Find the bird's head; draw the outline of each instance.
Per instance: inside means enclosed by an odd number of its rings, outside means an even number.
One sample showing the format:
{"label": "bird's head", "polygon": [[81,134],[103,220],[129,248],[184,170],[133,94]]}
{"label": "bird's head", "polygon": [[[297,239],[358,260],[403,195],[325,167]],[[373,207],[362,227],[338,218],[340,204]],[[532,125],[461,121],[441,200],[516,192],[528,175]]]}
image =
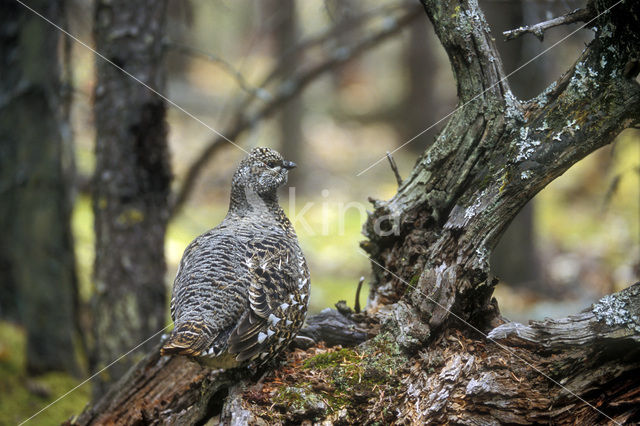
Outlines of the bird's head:
{"label": "bird's head", "polygon": [[287,183],[288,175],[289,170],[296,167],[295,163],[283,159],[282,155],[273,149],[264,147],[258,147],[251,150],[248,156],[243,159],[240,164],[234,175],[232,184],[233,190],[239,190],[253,192],[264,199],[268,199],[275,198],[277,189],[281,186]]}

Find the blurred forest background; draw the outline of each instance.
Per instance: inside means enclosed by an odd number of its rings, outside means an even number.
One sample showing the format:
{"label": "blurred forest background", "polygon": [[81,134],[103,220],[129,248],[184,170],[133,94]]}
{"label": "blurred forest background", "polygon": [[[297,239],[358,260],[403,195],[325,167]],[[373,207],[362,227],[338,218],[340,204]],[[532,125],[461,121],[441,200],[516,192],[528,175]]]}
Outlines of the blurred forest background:
{"label": "blurred forest background", "polygon": [[[148,253],[147,266],[129,265],[132,274],[113,271],[108,250],[119,250],[115,236],[110,241],[109,192],[100,186],[101,179],[126,165],[107,160],[115,135],[106,123],[126,120],[128,96],[109,99],[110,78],[126,79],[133,102],[140,95],[164,105],[161,99],[15,1],[3,0],[0,21],[0,362],[0,424],[14,424],[25,419],[170,322],[167,308],[171,285],[184,248],[194,237],[218,224],[226,213],[231,175],[245,153],[178,108],[166,104],[167,155],[144,160],[168,173],[158,185],[166,185],[156,219],[149,227],[161,227],[154,242],[159,254]],[[148,40],[152,72],[134,73],[185,110],[246,149],[261,145],[274,147],[299,166],[290,175],[292,190],[283,190],[281,203],[290,216],[305,215],[295,224],[312,273],[311,313],[345,300],[353,307],[358,278],[368,274],[369,263],[358,251],[367,198],[389,199],[398,186],[386,160],[358,177],[359,172],[415,136],[421,135],[394,154],[401,175],[406,175],[446,121],[439,121],[456,107],[455,87],[447,59],[417,1],[304,0],[169,1],[160,12],[157,40]],[[626,130],[614,143],[583,160],[539,194],[513,222],[491,261],[501,281],[495,292],[503,316],[520,321],[572,313],[608,293],[622,289],[640,276],[640,130]],[[584,4],[580,1],[481,1],[508,74],[576,29],[576,24],[547,31],[543,42],[530,35],[504,43],[501,32],[557,16]],[[61,0],[24,2],[109,58],[117,57],[91,1]],[[509,77],[515,94],[525,100],[541,91],[571,65],[593,33],[582,30]],[[128,347],[125,340],[111,346],[101,333],[118,336],[136,324],[118,323],[119,315],[108,309],[113,300],[125,297],[130,289],[156,308],[128,314],[146,324]],[[34,424],[55,424],[79,412],[91,397],[91,384],[86,384],[30,422]],[[98,376],[97,396],[142,355],[139,351]],[[150,283],[112,294],[100,286],[138,274],[154,277]],[[147,222],[144,210],[133,208],[117,218],[125,222],[122,239],[130,230],[127,225]],[[149,123],[160,116],[150,141],[163,140],[162,107],[147,118]],[[22,89],[25,76],[41,81],[46,90]],[[131,256],[144,249],[131,245]]]}

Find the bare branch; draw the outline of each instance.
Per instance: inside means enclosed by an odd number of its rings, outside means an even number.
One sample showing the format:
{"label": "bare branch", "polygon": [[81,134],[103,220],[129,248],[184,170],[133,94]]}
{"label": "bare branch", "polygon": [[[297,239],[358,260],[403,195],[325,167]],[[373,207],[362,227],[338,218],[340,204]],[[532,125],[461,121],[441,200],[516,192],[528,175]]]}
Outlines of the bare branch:
{"label": "bare branch", "polygon": [[365,276],[361,276],[359,280],[356,292],[355,298],[354,309],[355,313],[359,313],[361,312],[360,299],[360,295],[361,289],[365,280]]}
{"label": "bare branch", "polygon": [[180,53],[197,57],[202,58],[217,64],[235,79],[239,87],[253,97],[255,97],[264,101],[268,101],[271,97],[267,90],[260,88],[256,88],[250,85],[242,74],[231,64],[217,55],[210,53],[198,48],[174,42],[167,42],[166,46]]}
{"label": "bare branch", "polygon": [[392,13],[402,9],[409,10],[415,8],[415,2],[404,2],[399,4],[395,3],[374,8],[348,20],[348,25],[336,25],[314,36],[309,37],[298,44],[286,50],[278,59],[275,66],[263,81],[261,86],[265,86],[279,76],[286,67],[282,66],[292,57],[295,57],[308,50],[319,45],[326,44],[350,32],[361,31],[363,26],[370,21],[375,18],[388,16]]}
{"label": "bare branch", "polygon": [[390,164],[391,169],[394,173],[398,186],[399,188],[402,184],[402,179],[399,173],[396,162],[389,151],[387,151],[386,156]]}
{"label": "bare branch", "polygon": [[533,25],[520,27],[520,28],[515,29],[502,32],[506,40],[511,40],[521,36],[526,33],[530,33],[534,35],[542,42],[544,38],[544,32],[549,29],[557,26],[570,24],[578,22],[587,22],[595,16],[593,12],[590,8],[580,8],[562,16],[554,18],[550,20]]}
{"label": "bare branch", "polygon": [[[351,60],[370,49],[378,45],[383,41],[398,33],[410,23],[421,16],[420,8],[416,7],[403,13],[399,18],[366,36],[352,45],[335,49],[330,57],[282,81],[273,93],[273,98],[263,104],[257,112],[248,116],[244,113],[248,107],[245,103],[241,103],[233,114],[236,118],[229,128],[222,132],[227,138],[234,140],[243,132],[253,126],[259,121],[269,117],[274,113],[284,104],[297,95],[312,82],[322,75]],[[208,162],[217,151],[226,144],[226,139],[218,136],[212,140],[189,168],[182,184],[176,194],[171,211],[172,216],[181,208],[185,201],[189,197],[197,179]]]}

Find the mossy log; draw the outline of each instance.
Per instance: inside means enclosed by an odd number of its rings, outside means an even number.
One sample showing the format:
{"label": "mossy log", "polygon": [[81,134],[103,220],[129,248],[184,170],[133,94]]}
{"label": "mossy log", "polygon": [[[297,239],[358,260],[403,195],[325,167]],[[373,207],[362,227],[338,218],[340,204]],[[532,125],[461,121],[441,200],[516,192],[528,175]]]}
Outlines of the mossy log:
{"label": "mossy log", "polygon": [[[409,355],[394,339],[393,321],[383,322],[383,332],[372,339],[350,348],[315,344],[306,350],[296,349],[289,352],[276,368],[261,373],[247,370],[213,371],[183,357],[161,357],[156,349],[136,366],[99,401],[68,422],[73,425],[127,424],[131,425],[156,424],[294,424],[306,421],[329,424],[399,423],[404,424],[440,423],[471,424],[570,424],[623,423],[640,420],[640,309],[640,282],[621,292],[607,296],[581,313],[561,319],[533,322],[529,325],[505,323],[493,329],[487,339],[470,329],[450,330],[429,346]],[[335,311],[321,315],[323,323],[331,315],[350,330],[360,330],[363,326]],[[362,342],[362,335],[358,332],[341,336],[342,341]],[[328,327],[330,335],[335,335],[335,329]]]}

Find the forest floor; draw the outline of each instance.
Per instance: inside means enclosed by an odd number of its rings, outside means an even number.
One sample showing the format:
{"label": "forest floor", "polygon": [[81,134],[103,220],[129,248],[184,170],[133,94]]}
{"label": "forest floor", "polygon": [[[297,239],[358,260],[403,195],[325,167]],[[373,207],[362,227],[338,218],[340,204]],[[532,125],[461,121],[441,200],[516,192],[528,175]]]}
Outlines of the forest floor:
{"label": "forest floor", "polygon": [[[80,383],[82,379],[65,373],[55,372],[33,377],[28,376],[25,367],[25,335],[22,328],[9,323],[1,321],[0,329],[0,425],[16,425],[30,417],[47,405]],[[58,425],[62,421],[79,412],[90,399],[91,389],[89,385],[81,387],[56,403],[45,412],[27,423],[32,426]]]}

